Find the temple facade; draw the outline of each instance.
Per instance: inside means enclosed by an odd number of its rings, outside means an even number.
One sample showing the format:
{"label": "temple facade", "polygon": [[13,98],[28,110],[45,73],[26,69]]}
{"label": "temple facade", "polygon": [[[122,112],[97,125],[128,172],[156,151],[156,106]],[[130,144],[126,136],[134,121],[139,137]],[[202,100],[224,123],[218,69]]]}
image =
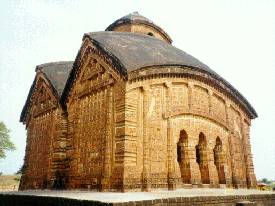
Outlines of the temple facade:
{"label": "temple facade", "polygon": [[119,19],[107,27],[106,31],[84,34],[82,44],[74,61],[43,64],[36,67],[36,75],[19,120],[27,126],[27,143],[24,167],[19,189],[81,189],[105,191],[148,191],[161,188],[166,189],[201,187],[217,187],[254,188],[256,184],[249,135],[251,120],[257,117],[255,110],[248,102],[234,87],[206,65],[195,58],[172,45],[172,40],[164,30],[146,18],[135,12]]}

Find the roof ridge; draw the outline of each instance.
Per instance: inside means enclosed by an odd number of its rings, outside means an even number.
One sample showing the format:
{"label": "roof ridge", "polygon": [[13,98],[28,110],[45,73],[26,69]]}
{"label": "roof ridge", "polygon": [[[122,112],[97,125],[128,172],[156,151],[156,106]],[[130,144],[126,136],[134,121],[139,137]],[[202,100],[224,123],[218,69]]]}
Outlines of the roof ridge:
{"label": "roof ridge", "polygon": [[[160,39],[156,38],[152,36],[147,35],[142,33],[126,32],[112,31],[98,31],[94,32],[90,32],[84,33],[83,38],[84,39],[88,34],[88,36],[102,34],[110,34],[122,36],[129,36],[129,35],[141,37],[148,38],[150,38],[154,40],[159,41],[166,43],[166,42]],[[172,46],[174,45],[168,44]]]}
{"label": "roof ridge", "polygon": [[50,66],[58,65],[71,64],[69,63],[73,64],[74,61],[58,61],[54,62],[50,62],[41,64],[36,66],[35,71],[36,71],[41,68],[44,68]]}

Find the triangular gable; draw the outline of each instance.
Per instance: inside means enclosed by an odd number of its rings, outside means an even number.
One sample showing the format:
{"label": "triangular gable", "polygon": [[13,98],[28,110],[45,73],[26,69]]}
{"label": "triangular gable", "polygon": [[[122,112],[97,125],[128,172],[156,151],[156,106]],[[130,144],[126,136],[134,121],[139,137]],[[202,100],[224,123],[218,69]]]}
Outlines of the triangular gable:
{"label": "triangular gable", "polygon": [[35,117],[47,112],[57,107],[58,103],[58,97],[50,84],[45,78],[41,77],[39,77],[36,83],[36,87],[31,98],[31,107],[32,115]]}
{"label": "triangular gable", "polygon": [[58,104],[59,97],[56,91],[49,80],[47,78],[44,73],[43,73],[39,71],[36,75],[28,95],[28,97],[21,113],[20,120],[20,121],[24,123],[28,122],[29,116],[31,114],[34,116],[38,116],[38,115],[56,107]]}
{"label": "triangular gable", "polygon": [[62,61],[60,62],[55,62],[43,64],[36,66],[36,76],[30,89],[29,92],[27,99],[21,113],[20,120],[20,122],[26,122],[26,118],[28,115],[30,109],[31,99],[33,95],[34,91],[37,86],[38,77],[39,77],[45,80],[45,84],[49,86],[52,93],[56,98],[58,101],[63,90],[66,82],[70,72],[71,71],[73,62],[71,61]]}
{"label": "triangular gable", "polygon": [[114,84],[116,78],[113,76],[116,76],[112,70],[107,66],[102,64],[102,59],[101,61],[94,56],[93,57],[89,57],[89,59],[87,59],[87,63],[81,68],[79,69],[79,73],[75,80],[76,83],[73,85],[72,90],[74,94],[77,94],[74,97],[80,98],[86,95],[90,94],[107,86],[110,85]]}
{"label": "triangular gable", "polygon": [[[78,97],[87,94],[93,90],[101,87],[108,84],[112,84],[116,79],[125,79],[126,72],[122,73],[121,70],[126,71],[125,68],[122,69],[123,66],[118,59],[95,42],[88,38],[84,38],[80,49],[78,53],[71,72],[66,83],[64,90],[61,97],[61,103],[65,106],[68,99],[69,93],[78,93]],[[73,89],[76,82],[78,85],[78,89]],[[117,67],[121,67],[118,70]]]}

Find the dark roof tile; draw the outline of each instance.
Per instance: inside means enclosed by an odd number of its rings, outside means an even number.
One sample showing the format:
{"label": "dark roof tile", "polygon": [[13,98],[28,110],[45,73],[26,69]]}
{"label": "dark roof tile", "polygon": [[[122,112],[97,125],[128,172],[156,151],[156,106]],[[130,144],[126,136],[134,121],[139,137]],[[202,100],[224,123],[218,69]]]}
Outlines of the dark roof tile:
{"label": "dark roof tile", "polygon": [[[55,62],[43,64],[36,66],[36,72],[41,71],[49,81],[51,84],[55,92],[56,92],[57,98],[60,98],[64,88],[70,72],[72,68],[73,62],[71,61],[63,61],[61,62]],[[21,113],[20,118],[20,122],[26,121],[25,120],[25,118],[31,103],[31,97],[35,89],[36,77],[35,78],[29,91],[27,99]]]}
{"label": "dark roof tile", "polygon": [[36,71],[40,70],[41,71],[45,74],[58,94],[59,98],[62,93],[64,88],[69,74],[72,68],[73,62],[74,61],[63,61],[59,62],[55,62],[38,65],[36,68]]}
{"label": "dark roof tile", "polygon": [[163,41],[156,38],[141,34],[126,32],[94,32],[85,34],[84,37],[87,37],[91,39],[91,41],[95,41],[101,46],[117,57],[127,70],[129,72],[144,67],[158,65],[184,65],[188,66],[197,67],[214,72],[209,67],[190,55],[183,51]]}
{"label": "dark roof tile", "polygon": [[[112,59],[113,65],[117,65],[118,72],[127,77],[128,73],[132,71],[146,67],[155,66],[185,66],[210,75],[219,82],[225,85],[233,96],[239,100],[249,112],[253,118],[257,117],[257,114],[253,107],[248,102],[245,97],[228,82],[214,71],[194,57],[179,49],[161,40],[145,35],[135,33],[119,32],[96,32],[84,34],[84,38],[89,38],[92,43]],[[61,102],[64,102],[66,98],[76,74],[77,67],[74,67],[68,80],[61,98]],[[76,59],[75,64],[79,59],[79,54]]]}

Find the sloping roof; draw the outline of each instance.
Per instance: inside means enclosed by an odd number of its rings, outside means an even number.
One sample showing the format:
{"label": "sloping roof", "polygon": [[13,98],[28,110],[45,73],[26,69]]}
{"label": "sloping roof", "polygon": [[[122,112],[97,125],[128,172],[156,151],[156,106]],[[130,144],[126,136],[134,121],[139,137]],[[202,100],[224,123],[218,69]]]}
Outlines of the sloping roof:
{"label": "sloping roof", "polygon": [[[228,82],[202,62],[183,51],[163,41],[147,35],[123,32],[95,32],[85,34],[83,38],[87,38],[100,50],[111,59],[113,64],[119,72],[127,78],[128,73],[135,70],[151,66],[185,66],[193,69],[210,75],[219,82],[222,82],[234,97],[238,99],[248,110],[252,117],[257,117],[256,112],[246,99]],[[70,75],[60,101],[64,103],[71,86],[74,80],[77,69],[77,63],[81,55],[77,55],[75,62],[75,65]]]}
{"label": "sloping roof", "polygon": [[84,38],[87,37],[93,42],[99,45],[106,50],[117,57],[127,70],[126,72],[132,71],[144,67],[156,65],[184,65],[188,66],[197,67],[214,72],[209,67],[190,55],[183,51],[163,41],[153,37],[146,35],[136,33],[124,32],[95,32],[91,33],[84,34]]}
{"label": "sloping roof", "polygon": [[172,43],[172,40],[168,34],[160,27],[147,18],[141,15],[137,12],[134,12],[129,14],[125,16],[124,16],[117,20],[107,27],[105,31],[113,31],[115,27],[117,27],[123,24],[136,23],[143,24],[154,27],[157,30],[163,35],[164,35],[169,42]]}
{"label": "sloping roof", "polygon": [[55,62],[38,65],[36,68],[36,71],[42,71],[51,83],[54,88],[58,94],[59,98],[60,97],[62,93],[64,88],[69,74],[72,68],[73,62],[74,61],[62,61],[60,62]]}
{"label": "sloping roof", "polygon": [[[60,62],[55,62],[43,64],[36,66],[36,72],[41,71],[49,81],[54,91],[57,96],[57,98],[60,98],[64,88],[70,72],[72,68],[73,62],[71,61],[64,61]],[[35,88],[35,84],[37,79],[37,76],[36,76],[29,91],[27,99],[21,113],[20,118],[20,122],[23,122],[26,116],[28,110],[31,103],[30,100]]]}

